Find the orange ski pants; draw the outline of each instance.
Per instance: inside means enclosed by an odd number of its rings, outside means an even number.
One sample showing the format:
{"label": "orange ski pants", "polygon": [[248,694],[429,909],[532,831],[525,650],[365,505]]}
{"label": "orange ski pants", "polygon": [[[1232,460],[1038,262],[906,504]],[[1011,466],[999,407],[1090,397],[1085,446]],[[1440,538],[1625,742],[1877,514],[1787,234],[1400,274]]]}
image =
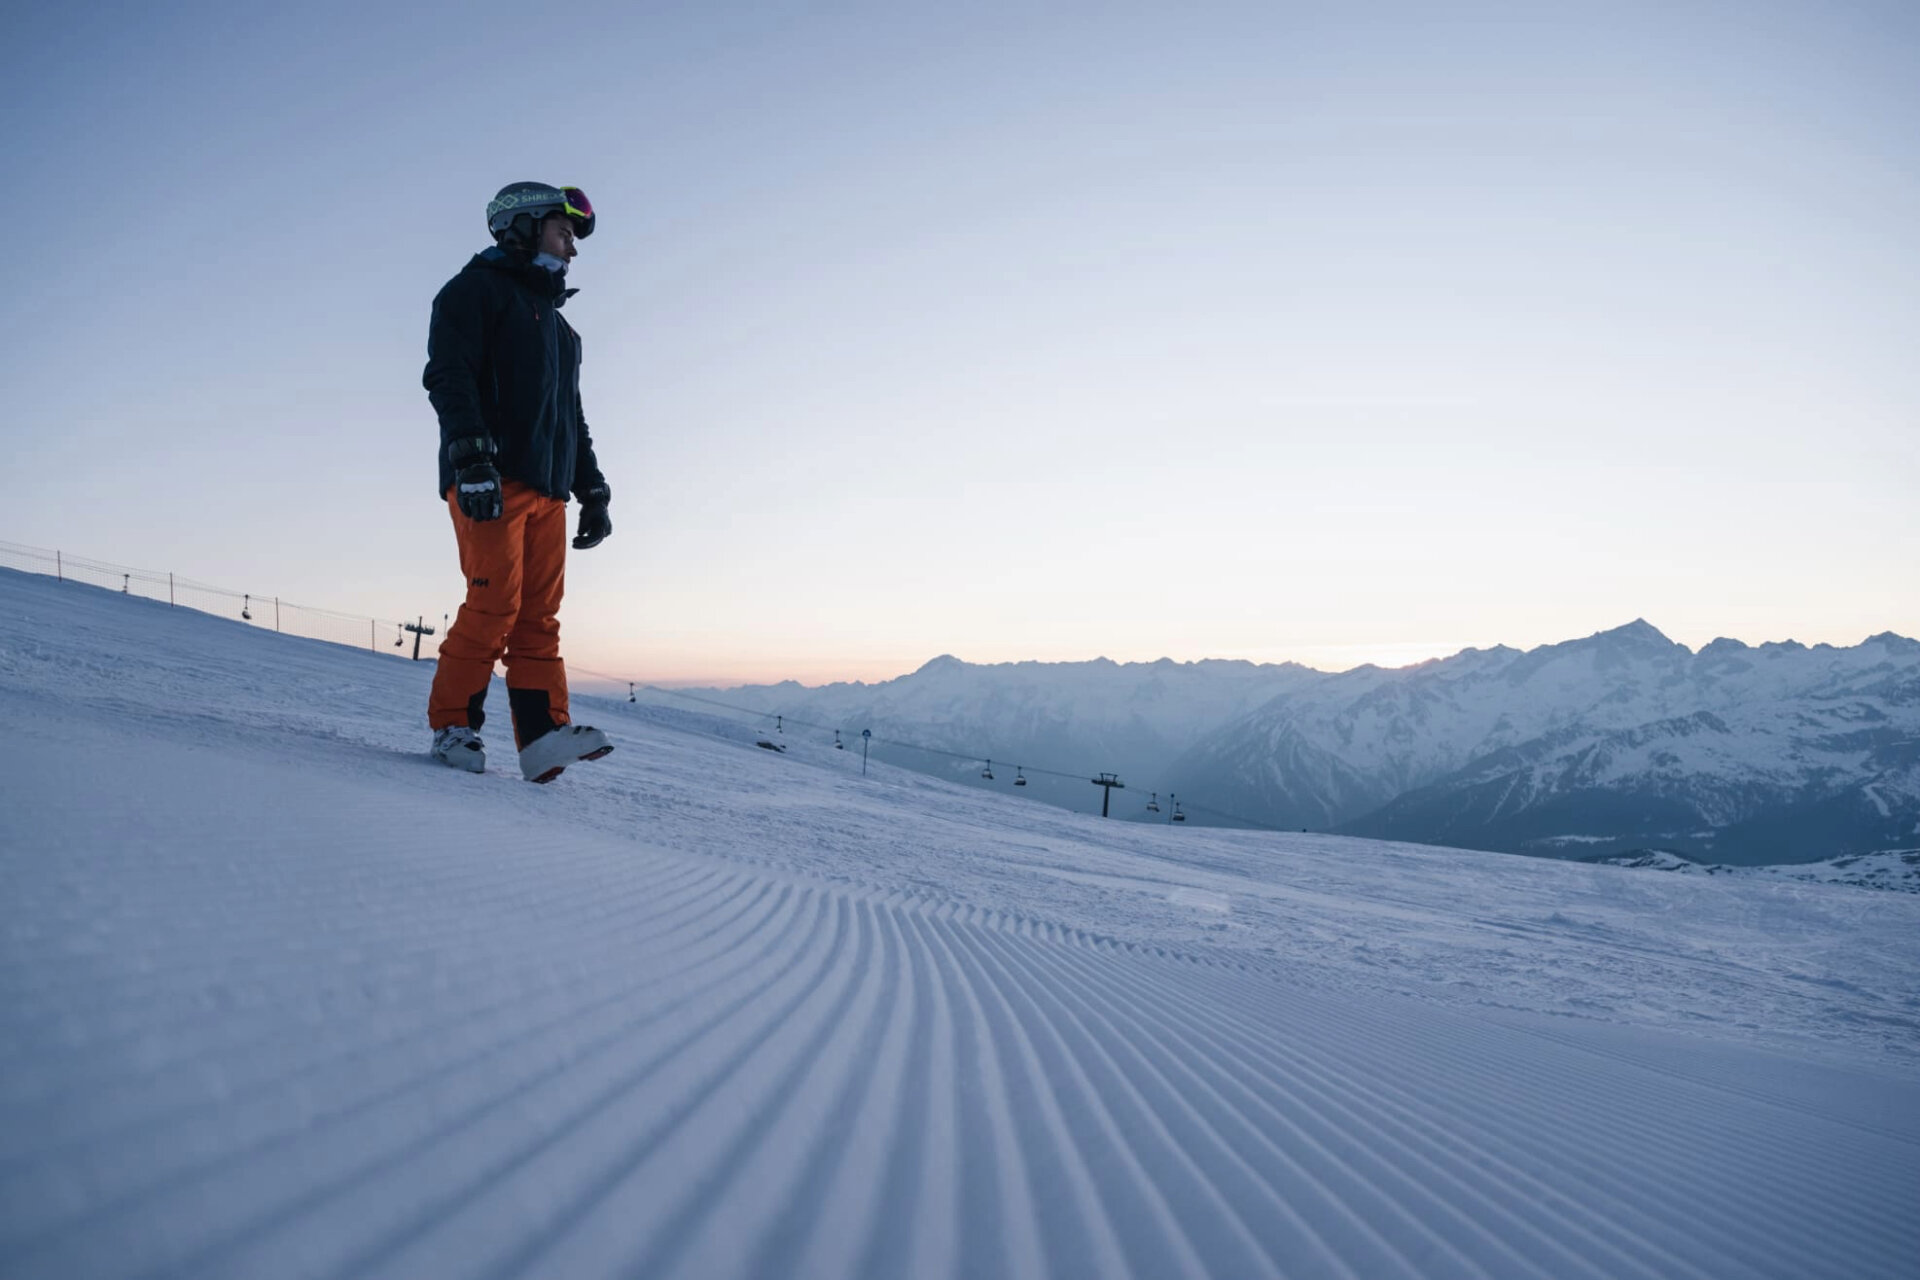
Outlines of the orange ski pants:
{"label": "orange ski pants", "polygon": [[558,610],[562,600],[567,546],[567,504],[510,479],[502,484],[504,514],[497,520],[476,522],[462,513],[449,488],[448,500],[467,586],[466,598],[441,645],[429,700],[429,724],[434,729],[463,725],[478,730],[485,720],[484,702],[496,662],[504,658],[509,706],[520,748],[555,727],[569,723],[567,681],[559,650]]}

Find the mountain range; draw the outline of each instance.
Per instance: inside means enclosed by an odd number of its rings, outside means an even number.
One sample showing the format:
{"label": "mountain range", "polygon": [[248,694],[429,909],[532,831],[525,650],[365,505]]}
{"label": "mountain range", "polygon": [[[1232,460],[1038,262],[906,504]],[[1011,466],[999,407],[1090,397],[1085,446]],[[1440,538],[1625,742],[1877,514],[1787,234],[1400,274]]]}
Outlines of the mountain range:
{"label": "mountain range", "polygon": [[791,682],[705,693],[855,737],[867,727],[893,760],[985,786],[1008,786],[1017,769],[1033,797],[1096,811],[1105,794],[1087,784],[1092,771],[1113,770],[1129,785],[1114,801],[1116,816],[1164,820],[1176,794],[1193,820],[1312,830],[1583,859],[1655,848],[1727,866],[1806,861],[1920,845],[1920,642],[1886,632],[1849,647],[1717,640],[1695,652],[1640,619],[1619,628],[1525,651],[1499,645],[1393,670],[1368,665],[1341,673],[1235,661],[970,664],[946,655],[895,681],[805,687]]}

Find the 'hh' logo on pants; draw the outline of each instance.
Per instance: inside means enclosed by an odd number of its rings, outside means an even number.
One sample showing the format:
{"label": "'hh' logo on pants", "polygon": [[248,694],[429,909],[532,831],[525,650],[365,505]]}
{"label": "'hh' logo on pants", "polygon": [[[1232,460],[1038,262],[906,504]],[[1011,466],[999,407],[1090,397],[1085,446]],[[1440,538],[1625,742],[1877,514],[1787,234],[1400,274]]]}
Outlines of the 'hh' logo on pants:
{"label": "'hh' logo on pants", "polygon": [[490,579],[481,577],[471,579],[471,585],[478,587],[486,587],[490,585]]}

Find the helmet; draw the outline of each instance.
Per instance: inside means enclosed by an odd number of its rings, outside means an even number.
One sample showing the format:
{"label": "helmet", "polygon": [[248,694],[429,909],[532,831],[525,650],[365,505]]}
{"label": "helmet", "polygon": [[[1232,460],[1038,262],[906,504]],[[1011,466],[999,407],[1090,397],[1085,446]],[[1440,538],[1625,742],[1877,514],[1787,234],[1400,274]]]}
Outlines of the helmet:
{"label": "helmet", "polygon": [[559,187],[537,182],[517,182],[503,187],[487,205],[488,226],[496,241],[514,240],[530,245],[536,240],[539,223],[550,214],[563,213],[569,217],[577,237],[584,238],[592,234],[595,218],[591,203],[580,188],[571,186]]}

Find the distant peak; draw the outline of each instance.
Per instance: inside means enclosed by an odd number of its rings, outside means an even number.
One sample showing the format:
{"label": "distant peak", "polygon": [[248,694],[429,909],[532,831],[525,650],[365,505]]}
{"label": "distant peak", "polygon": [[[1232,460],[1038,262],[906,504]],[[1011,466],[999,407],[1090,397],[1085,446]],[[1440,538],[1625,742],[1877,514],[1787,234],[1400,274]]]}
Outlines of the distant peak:
{"label": "distant peak", "polygon": [[926,662],[913,674],[923,674],[949,670],[966,667],[968,664],[951,654],[942,654]]}
{"label": "distant peak", "polygon": [[1663,648],[1673,647],[1676,643],[1643,618],[1637,618],[1631,622],[1613,629],[1597,633],[1589,639],[1632,644],[1638,646],[1657,646]]}

